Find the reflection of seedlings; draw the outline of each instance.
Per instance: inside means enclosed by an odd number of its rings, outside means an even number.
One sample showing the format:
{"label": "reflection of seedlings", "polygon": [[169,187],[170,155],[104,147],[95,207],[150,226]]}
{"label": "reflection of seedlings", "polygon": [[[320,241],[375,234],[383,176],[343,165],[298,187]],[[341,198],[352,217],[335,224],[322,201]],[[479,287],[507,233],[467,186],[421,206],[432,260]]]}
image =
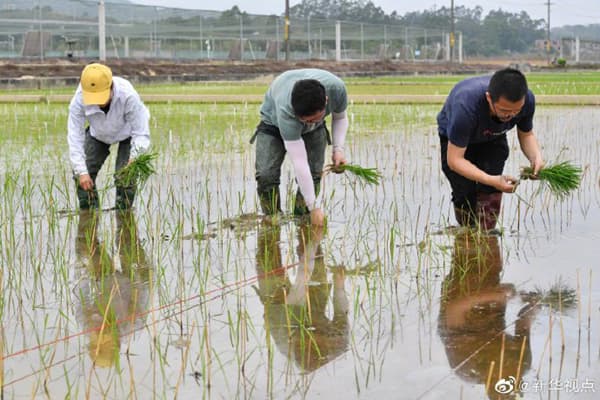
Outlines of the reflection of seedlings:
{"label": "reflection of seedlings", "polygon": [[570,288],[560,279],[547,290],[536,287],[534,291],[526,293],[522,293],[521,297],[527,301],[536,303],[542,306],[550,307],[554,310],[571,309],[577,306],[577,293],[575,289]]}
{"label": "reflection of seedlings", "polygon": [[251,230],[255,230],[260,222],[262,217],[256,213],[249,213],[245,214],[242,214],[236,217],[224,219],[221,222],[221,226],[224,228],[228,228],[234,230],[244,230],[248,231]]}
{"label": "reflection of seedlings", "polygon": [[255,213],[246,213],[235,217],[224,219],[218,224],[214,222],[208,225],[212,225],[207,231],[189,234],[182,236],[182,240],[199,240],[199,241],[217,238],[221,229],[233,230],[239,238],[243,239],[247,233],[255,231],[258,225],[262,221],[264,217]]}
{"label": "reflection of seedlings", "polygon": [[[140,332],[142,341],[131,338],[129,368],[120,368],[105,381],[105,375],[93,373],[73,384],[68,368],[43,368],[49,364],[47,355],[76,354],[72,341],[41,348],[5,367],[15,366],[13,377],[32,376],[24,386],[48,389],[48,398],[69,391],[64,397],[77,397],[84,385],[94,390],[89,397],[102,397],[95,387],[120,399],[132,392],[145,399],[159,388],[158,396],[176,387],[181,363],[194,378],[204,397],[217,394],[222,397],[310,397],[312,390],[320,390],[321,377],[299,376],[275,354],[275,343],[245,310],[253,310],[254,293],[233,288],[211,303],[211,290],[255,275],[248,268],[254,237],[242,243],[235,231],[247,229],[246,222],[222,219],[255,210],[255,190],[252,177],[253,148],[246,144],[258,116],[258,105],[155,103],[152,108],[153,141],[161,151],[161,178],[149,180],[138,200],[142,231],[158,267],[150,286],[155,306],[164,306],[199,295],[200,304],[178,306],[177,318],[162,319],[160,312],[152,313],[148,329]],[[352,160],[366,166],[386,167],[384,180],[371,191],[362,189],[362,183],[348,172],[342,179],[358,183],[322,190],[327,199],[330,230],[327,258],[339,260],[352,269],[346,272],[351,289],[351,354],[337,369],[343,382],[355,370],[356,393],[352,384],[338,388],[342,397],[356,397],[359,390],[389,373],[390,359],[400,347],[419,347],[403,361],[395,360],[400,375],[433,353],[437,346],[428,326],[436,300],[431,300],[432,272],[447,270],[448,250],[442,247],[456,232],[447,228],[450,199],[438,195],[437,132],[428,128],[440,106],[381,104],[357,104],[351,106],[353,132],[348,152]],[[14,322],[0,328],[5,352],[19,350],[20,337],[33,331],[31,345],[40,345],[71,327],[70,304],[70,237],[74,234],[72,210],[74,205],[72,176],[61,150],[67,109],[63,103],[3,105],[5,129],[0,136],[3,149],[0,197],[0,259],[12,267],[0,270],[5,280],[0,298],[15,311]],[[590,165],[591,184],[583,186],[567,205],[546,197],[539,216],[531,206],[522,211],[522,200],[506,211],[517,207],[524,213],[514,220],[532,224],[526,232],[552,233],[578,215],[576,209],[592,214],[598,201],[598,151],[588,144],[589,134],[573,135],[571,158]],[[579,117],[560,114],[560,120],[550,115],[548,122],[567,122],[559,128],[550,126],[544,141],[549,150],[564,142],[563,131],[591,132],[590,121],[579,127]],[[583,350],[591,328],[593,290],[588,298],[580,298],[579,334]],[[314,345],[312,326],[306,321],[293,337],[305,335],[297,347]],[[282,265],[292,261],[293,239],[282,240]],[[294,237],[285,220],[289,215],[282,215],[272,223]],[[190,84],[147,90],[190,91]],[[568,334],[570,348],[583,363],[578,344]],[[395,84],[362,90],[401,90],[404,86]],[[194,362],[172,362],[184,354],[185,348]],[[274,288],[282,298],[264,300],[283,304],[284,288]],[[33,377],[27,364],[44,363]],[[189,349],[186,343],[168,341],[179,336],[190,337]],[[414,388],[406,388],[405,397],[419,397]],[[99,177],[99,185],[112,180],[108,173]],[[506,238],[512,244],[521,238],[512,235]],[[422,273],[413,285],[417,265]],[[583,285],[597,285],[598,279],[590,279]],[[573,327],[565,321],[565,330],[571,334]],[[189,325],[202,327],[189,334]],[[238,85],[234,90],[255,90]],[[23,126],[30,133],[23,141]],[[436,92],[447,93],[449,84]],[[5,392],[18,385],[4,385]],[[598,85],[586,85],[587,93]],[[308,290],[319,288],[307,282]],[[581,374],[590,370],[573,368]],[[110,337],[109,325],[103,333]],[[532,184],[519,189],[534,189]],[[416,337],[405,336],[416,331]]]}
{"label": "reflection of seedlings", "polygon": [[559,364],[559,377],[562,370],[564,358],[565,346],[565,335],[562,316],[564,309],[571,309],[576,307],[579,303],[578,299],[579,293],[579,288],[577,291],[566,286],[559,277],[556,283],[551,286],[547,291],[537,288],[534,292],[524,293],[521,294],[522,299],[529,302],[533,306],[537,305],[549,307],[549,326],[548,335],[544,349],[540,358],[540,365],[538,369],[539,371],[547,348],[549,355],[549,369],[551,372],[552,364],[552,331],[553,321],[555,317],[553,312],[554,310],[558,312],[560,334],[561,336],[561,348]]}
{"label": "reflection of seedlings", "polygon": [[185,235],[181,238],[184,240],[196,240],[201,241],[216,238],[219,236],[216,232],[206,232],[204,233],[197,233]]}
{"label": "reflection of seedlings", "polygon": [[251,233],[255,231],[262,220],[262,216],[261,216],[256,213],[249,213],[245,214],[242,214],[236,217],[230,218],[225,219],[221,221],[220,226],[224,229],[229,229],[233,231],[237,238],[242,239],[246,237],[248,233]]}
{"label": "reflection of seedlings", "polygon": [[[362,266],[358,266],[352,269],[345,269],[345,274],[351,276],[368,276],[382,269],[382,264],[380,260],[376,260],[368,263]],[[339,268],[344,270],[344,266],[339,265],[338,266],[330,267],[330,269],[334,270]]]}
{"label": "reflection of seedlings", "polygon": [[[277,217],[260,215],[256,213],[246,213],[235,217],[223,219],[219,222],[214,222],[208,223],[209,227],[204,231],[204,224],[197,224],[201,227],[197,229],[204,232],[196,232],[184,235],[180,238],[183,240],[195,240],[202,241],[217,238],[221,236],[224,230],[233,231],[236,237],[241,240],[245,239],[248,233],[253,233],[262,222],[268,222],[274,229],[279,226],[289,222],[294,221],[294,216],[281,214],[276,216]],[[165,234],[161,237],[165,240],[170,240],[171,236]]]}

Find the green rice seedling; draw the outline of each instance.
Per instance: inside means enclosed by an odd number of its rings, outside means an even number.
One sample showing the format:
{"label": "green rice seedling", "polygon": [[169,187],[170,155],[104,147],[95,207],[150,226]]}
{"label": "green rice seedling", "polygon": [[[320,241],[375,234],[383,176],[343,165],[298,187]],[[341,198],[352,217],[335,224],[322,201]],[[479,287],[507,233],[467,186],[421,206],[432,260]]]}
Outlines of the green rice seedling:
{"label": "green rice seedling", "polygon": [[[117,274],[121,296],[113,295],[115,306],[129,286],[138,300],[135,319],[112,321],[92,296],[86,303],[93,311],[93,325],[81,320],[82,298],[88,287],[100,293],[101,287],[80,274],[77,247],[78,212],[64,137],[68,111],[65,103],[0,105],[0,120],[5,128],[0,138],[5,153],[0,162],[0,260],[6,267],[1,270],[0,314],[4,372],[2,389],[8,399],[46,393],[48,397],[126,397],[135,392],[138,397],[222,397],[312,397],[329,388],[323,386],[330,370],[338,371],[337,395],[351,397],[398,388],[386,375],[411,373],[416,364],[428,363],[440,372],[430,376],[437,382],[453,370],[445,358],[431,356],[441,351],[456,360],[456,347],[467,349],[475,326],[485,335],[498,308],[475,305],[467,319],[482,324],[465,327],[469,336],[446,342],[435,325],[446,315],[437,313],[446,291],[443,278],[453,269],[454,232],[446,229],[453,210],[444,178],[431,154],[438,140],[433,122],[440,106],[384,103],[381,96],[399,92],[446,94],[459,77],[421,78],[390,79],[380,86],[358,78],[348,92],[375,96],[372,102],[354,100],[348,111],[353,133],[346,147],[356,163],[386,171],[380,185],[368,187],[350,172],[342,179],[351,184],[322,189],[329,222],[322,244],[324,261],[318,280],[312,274],[306,288],[329,294],[310,297],[310,306],[322,305],[325,311],[287,310],[283,293],[307,270],[294,264],[298,259],[297,220],[287,213],[272,225],[260,222],[254,186],[254,147],[247,145],[259,114],[259,100],[209,103],[150,102],[153,149],[160,154],[153,166],[169,172],[147,180],[134,211],[139,227],[139,249],[147,252],[147,277],[130,283],[143,263],[132,265],[126,275]],[[553,196],[536,196],[525,209],[521,199],[507,201],[505,214],[509,215],[515,207],[526,210],[515,218],[527,228],[501,237],[500,254],[518,266],[548,262],[546,268],[524,268],[518,274],[524,291],[534,291],[536,282],[560,270],[557,259],[581,266],[593,262],[587,246],[593,246],[593,239],[577,236],[582,219],[591,228],[600,197],[597,184],[598,146],[592,133],[569,137],[569,158],[589,167],[594,183],[582,185],[566,203]],[[551,281],[522,307],[532,315],[505,315],[506,344],[487,379],[492,392],[499,367],[513,373],[517,360],[509,355],[508,337],[515,322],[549,326],[539,315],[551,312],[552,348],[535,331],[512,343],[521,347],[515,381],[535,375],[531,354],[544,354],[542,369],[548,371],[548,355],[557,360],[557,336],[563,339],[565,352],[564,371],[550,371],[549,376],[587,376],[594,373],[585,361],[585,338],[593,318],[593,294],[599,280],[589,277],[587,285],[577,280],[577,303],[568,309],[568,286],[553,290]],[[540,108],[547,152],[558,154],[564,142],[563,132],[591,132],[598,113],[594,108]],[[114,212],[99,212],[100,243],[111,257],[115,271],[122,272],[125,234],[116,229]],[[102,340],[113,340],[112,333],[127,332],[109,354],[122,364],[103,368],[89,356],[91,337],[85,326],[97,326],[106,320]],[[273,264],[289,266],[288,282],[279,284],[283,275],[270,274],[278,302],[267,310],[262,302],[270,298],[257,289],[260,268]],[[201,86],[171,85],[175,95],[194,93],[263,93],[265,89],[235,84],[219,87],[212,83]],[[469,399],[479,396],[482,388],[451,379],[449,386],[434,384],[432,390],[445,389]],[[108,199],[112,196],[113,174],[100,173],[97,183]],[[475,264],[489,264],[486,245],[473,245],[471,255]],[[282,230],[269,246],[259,244],[257,225],[264,226],[260,233]],[[351,311],[332,319],[336,302],[345,298]],[[102,295],[110,299],[112,275],[105,270]],[[406,389],[406,398],[431,396],[418,386]],[[465,288],[470,274],[465,267],[455,275]],[[291,201],[297,189],[293,179],[288,180]],[[170,94],[171,89],[150,87],[149,92]],[[342,345],[346,354],[331,352],[332,344]],[[489,367],[473,348],[473,360]],[[575,90],[569,85],[554,85],[555,89]],[[306,367],[332,363],[311,372]],[[309,365],[305,354],[315,355]],[[101,355],[98,343],[91,350]]]}
{"label": "green rice seedling", "polygon": [[368,184],[379,185],[382,176],[379,171],[375,168],[366,168],[356,164],[345,164],[337,166],[330,164],[325,167],[323,174],[325,174],[330,172],[339,173],[349,172],[355,176],[360,180]]}
{"label": "green rice seedling", "polygon": [[142,185],[155,171],[152,161],[157,158],[157,153],[149,152],[140,155],[133,160],[130,164],[120,170],[115,174],[116,182],[120,185],[127,187],[136,184]]}
{"label": "green rice seedling", "polygon": [[572,164],[572,163],[566,161],[560,163],[544,167],[538,172],[537,177],[533,177],[533,171],[531,167],[524,167],[521,172],[521,179],[529,179],[536,178],[542,181],[550,190],[554,194],[559,197],[563,197],[568,195],[574,190],[578,188],[581,180],[582,169],[578,166]]}

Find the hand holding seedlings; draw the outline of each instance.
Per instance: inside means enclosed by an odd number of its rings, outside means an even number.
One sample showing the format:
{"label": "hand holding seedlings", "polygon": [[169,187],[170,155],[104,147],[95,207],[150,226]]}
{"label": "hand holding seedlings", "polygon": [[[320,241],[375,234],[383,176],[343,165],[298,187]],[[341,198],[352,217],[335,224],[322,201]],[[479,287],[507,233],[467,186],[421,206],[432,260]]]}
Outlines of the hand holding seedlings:
{"label": "hand holding seedlings", "polygon": [[512,176],[508,175],[497,175],[492,177],[492,181],[488,184],[491,186],[502,192],[507,193],[512,193],[515,191],[516,187],[519,183],[518,179]]}
{"label": "hand holding seedlings", "polygon": [[508,175],[503,175],[501,176],[502,182],[502,189],[501,189],[503,192],[512,193],[515,191],[519,183],[518,179],[512,176]]}
{"label": "hand holding seedlings", "polygon": [[157,158],[157,153],[144,153],[134,159],[129,161],[128,165],[120,170],[116,174],[116,180],[119,185],[126,186],[137,184],[142,185],[155,171],[152,161]]}
{"label": "hand holding seedlings", "polygon": [[497,175],[492,177],[493,179],[492,183],[489,185],[494,187],[500,191],[506,193],[513,193],[519,183],[519,180],[513,176],[507,175]]}
{"label": "hand holding seedlings", "polygon": [[324,175],[330,172],[338,173],[349,172],[367,184],[371,184],[378,185],[382,176],[376,168],[365,168],[355,164],[342,164],[338,165],[330,164],[324,168],[323,175]]}
{"label": "hand holding seedlings", "polygon": [[540,179],[538,177],[539,171],[543,168],[545,164],[543,160],[541,159],[541,155],[538,155],[539,157],[532,160],[529,168],[532,172],[530,176],[529,175],[529,179],[534,180]]}
{"label": "hand holding seedlings", "polygon": [[344,152],[340,150],[334,150],[332,154],[332,164],[334,167],[331,172],[338,173],[342,173],[344,172],[342,166],[346,164],[347,160],[345,159]]}
{"label": "hand holding seedlings", "polygon": [[523,167],[521,171],[521,179],[534,179],[536,178],[544,183],[553,194],[559,197],[563,197],[566,196],[578,188],[581,180],[582,169],[578,166],[574,165],[569,162],[562,162],[557,164],[551,165],[541,168],[536,177],[533,173],[533,169],[530,167]]}
{"label": "hand holding seedlings", "polygon": [[80,175],[79,176],[79,185],[82,189],[86,191],[90,191],[93,189],[94,185],[93,181],[90,176],[89,174],[82,174]]}
{"label": "hand holding seedlings", "polygon": [[316,226],[323,226],[324,224],[324,215],[323,211],[319,208],[316,208],[310,211],[310,213],[311,225]]}

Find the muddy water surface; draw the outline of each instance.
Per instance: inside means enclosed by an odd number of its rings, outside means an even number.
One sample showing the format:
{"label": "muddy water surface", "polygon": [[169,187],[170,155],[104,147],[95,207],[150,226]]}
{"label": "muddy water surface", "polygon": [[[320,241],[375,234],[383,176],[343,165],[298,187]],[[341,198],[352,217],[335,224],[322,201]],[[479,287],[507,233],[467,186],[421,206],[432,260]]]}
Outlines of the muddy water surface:
{"label": "muddy water surface", "polygon": [[[178,151],[176,138],[156,135],[161,154],[158,173],[145,186],[132,214],[106,210],[95,216],[77,213],[66,167],[58,160],[44,160],[45,169],[31,176],[3,174],[1,239],[2,253],[3,398],[326,398],[463,399],[510,398],[519,393],[526,398],[596,399],[600,390],[600,275],[597,244],[600,239],[600,111],[593,108],[541,108],[536,115],[536,127],[546,159],[572,160],[586,168],[582,186],[573,196],[561,201],[540,189],[540,182],[523,182],[515,195],[505,196],[499,235],[477,235],[456,228],[451,210],[448,185],[439,168],[438,139],[432,122],[437,108],[423,108],[415,122],[398,121],[382,129],[355,116],[347,154],[353,162],[379,168],[384,177],[380,187],[365,186],[344,175],[326,175],[323,184],[323,202],[330,223],[324,232],[315,232],[287,214],[276,220],[266,220],[257,213],[253,173],[253,148],[244,144],[251,127],[224,151],[192,156],[194,148]],[[513,132],[509,133],[512,153],[505,172],[515,174],[525,162]],[[289,165],[283,173],[282,193],[294,191]],[[113,190],[107,190],[102,201],[107,210],[113,204]],[[58,155],[67,151],[58,140],[53,148]],[[106,175],[98,185],[111,185]],[[407,106],[405,114],[418,112]]]}

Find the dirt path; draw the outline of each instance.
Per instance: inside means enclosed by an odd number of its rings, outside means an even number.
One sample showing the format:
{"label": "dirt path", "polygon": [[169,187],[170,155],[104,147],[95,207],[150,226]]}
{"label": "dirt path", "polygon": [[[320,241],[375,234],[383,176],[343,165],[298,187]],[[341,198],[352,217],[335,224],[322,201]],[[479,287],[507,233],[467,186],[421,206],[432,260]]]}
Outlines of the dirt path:
{"label": "dirt path", "polygon": [[[260,79],[270,77],[289,69],[310,67],[327,69],[341,76],[413,75],[418,74],[470,74],[490,72],[508,65],[508,61],[465,63],[414,63],[399,61],[366,61],[344,62],[320,61],[287,62],[279,61],[245,63],[232,61],[192,62],[173,62],[161,60],[110,60],[107,64],[112,68],[115,75],[124,76],[135,82],[227,81],[246,79]],[[78,83],[81,70],[90,60],[50,60],[44,63],[28,60],[0,61],[0,88],[46,88],[56,86],[74,86]],[[143,96],[145,102],[220,103],[261,103],[263,95],[207,95],[155,94]],[[437,104],[445,101],[445,95],[355,95],[350,98],[356,103],[395,104],[409,103],[418,104]],[[540,95],[535,97],[539,104],[574,105],[600,105],[600,96],[564,96]],[[8,95],[0,94],[0,103],[27,102],[40,102],[65,103],[70,101],[71,95]]]}
{"label": "dirt path", "polygon": [[[276,74],[292,68],[323,68],[344,76],[363,76],[389,74],[444,73],[462,73],[490,71],[507,65],[502,63],[490,64],[411,63],[398,61],[367,61],[345,62],[319,61],[289,62],[277,61],[265,62],[261,61],[246,63],[232,61],[226,62],[173,62],[145,60],[111,60],[106,63],[112,68],[115,75],[134,77],[139,80],[225,80],[249,78],[263,75]],[[35,78],[78,78],[83,67],[93,60],[79,60],[75,61],[55,60],[43,63],[25,60],[0,61],[0,76],[4,82],[17,79],[23,80]]]}

